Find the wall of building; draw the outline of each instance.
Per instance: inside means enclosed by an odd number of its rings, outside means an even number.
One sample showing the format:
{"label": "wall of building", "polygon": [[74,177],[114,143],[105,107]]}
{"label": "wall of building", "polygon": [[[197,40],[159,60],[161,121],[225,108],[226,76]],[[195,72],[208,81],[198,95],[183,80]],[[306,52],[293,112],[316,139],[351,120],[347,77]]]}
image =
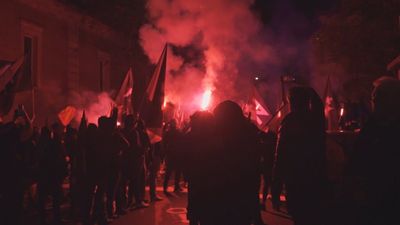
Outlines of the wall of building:
{"label": "wall of building", "polygon": [[54,0],[13,0],[3,2],[0,8],[0,26],[2,30],[0,34],[0,59],[13,61],[24,54],[23,33],[33,33],[37,42],[35,66],[36,75],[34,91],[30,90],[18,93],[15,100],[15,105],[24,104],[29,114],[36,114],[35,122],[40,125],[46,120],[55,121],[57,113],[67,105],[74,103],[73,93],[81,93],[85,91],[100,92],[99,82],[100,76],[100,61],[107,61],[108,76],[103,82],[103,90],[108,92],[119,87],[120,83],[129,67],[129,62],[127,48],[128,42],[124,37],[105,25],[87,15],[83,14],[75,9],[71,9]]}

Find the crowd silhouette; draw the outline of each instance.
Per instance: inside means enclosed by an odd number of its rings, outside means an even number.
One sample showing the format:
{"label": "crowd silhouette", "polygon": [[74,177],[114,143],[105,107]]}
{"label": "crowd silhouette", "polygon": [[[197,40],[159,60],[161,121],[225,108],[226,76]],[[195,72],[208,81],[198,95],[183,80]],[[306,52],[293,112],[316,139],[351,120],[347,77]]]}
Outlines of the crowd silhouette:
{"label": "crowd silhouette", "polygon": [[[400,208],[399,144],[400,124],[400,81],[389,78],[377,80],[372,96],[372,114],[358,136],[354,149],[349,156],[340,193],[333,193],[327,170],[327,154],[324,106],[318,94],[311,87],[297,86],[290,89],[288,99],[291,112],[285,116],[277,133],[261,131],[244,115],[240,106],[231,100],[219,103],[212,112],[200,111],[193,114],[188,125],[180,128],[174,120],[168,121],[163,128],[163,140],[151,144],[144,121],[133,115],[125,115],[121,126],[117,126],[118,111],[114,109],[109,117],[103,116],[98,119],[98,124],[88,123],[84,115],[78,128],[64,127],[59,123],[34,130],[22,106],[17,108],[13,120],[0,126],[0,188],[1,224],[23,224],[24,205],[26,193],[33,184],[37,184],[36,210],[41,224],[53,223],[61,224],[63,220],[60,206],[65,197],[63,190],[67,182],[71,217],[85,225],[94,224],[104,225],[119,216],[125,215],[129,209],[149,207],[149,203],[164,200],[156,193],[157,180],[161,165],[165,163],[165,174],[162,186],[166,197],[172,194],[168,190],[171,174],[174,178],[174,192],[182,192],[182,182],[187,183],[187,217],[191,225],[264,225],[261,210],[266,210],[267,194],[271,194],[273,210],[281,211],[281,194],[285,194],[287,211],[296,225],[353,224],[358,225],[392,225],[400,223],[397,213]],[[52,197],[52,217],[46,214],[48,196]],[[145,185],[149,185],[150,200],[146,199]]]}

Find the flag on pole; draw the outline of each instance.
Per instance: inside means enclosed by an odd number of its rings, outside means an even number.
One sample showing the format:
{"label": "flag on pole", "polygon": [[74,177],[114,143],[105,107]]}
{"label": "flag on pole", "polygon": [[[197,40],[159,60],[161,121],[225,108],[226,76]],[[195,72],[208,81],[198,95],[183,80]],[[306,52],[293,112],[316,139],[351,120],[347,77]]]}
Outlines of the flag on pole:
{"label": "flag on pole", "polygon": [[117,104],[118,108],[121,108],[121,110],[118,110],[126,114],[133,114],[132,96],[133,92],[133,77],[132,68],[130,68],[127,72],[123,82],[118,93],[118,94],[115,99],[115,103]]}
{"label": "flag on pole", "polygon": [[23,55],[14,62],[0,60],[0,116],[6,115],[11,110],[14,100],[15,94],[17,91],[19,83],[23,71],[24,57]]}
{"label": "flag on pole", "polygon": [[0,61],[0,79],[2,80],[4,79],[3,76],[8,70],[12,65],[12,63],[7,61]]}
{"label": "flag on pole", "polygon": [[76,115],[77,109],[75,107],[71,106],[67,106],[67,107],[58,113],[58,117],[61,123],[65,126],[67,126],[75,117],[75,113]]}
{"label": "flag on pole", "polygon": [[[12,82],[17,72],[21,71],[22,65],[24,61],[24,56],[18,58],[14,63],[2,60],[0,61],[0,65],[2,73],[0,75],[0,89],[1,91],[8,85],[10,81]],[[18,81],[20,78],[21,77],[18,77]]]}
{"label": "flag on pole", "polygon": [[266,122],[270,119],[271,115],[271,114],[263,99],[256,88],[254,86],[248,102],[245,107],[244,111],[248,113],[249,115],[251,120],[260,128],[264,126]]}
{"label": "flag on pole", "polygon": [[167,52],[167,44],[166,44],[159,59],[154,72],[152,76],[149,84],[146,90],[146,95],[145,104],[141,112],[141,116],[145,119],[147,127],[158,128],[162,128],[163,117],[163,113],[162,108],[164,101],[164,87],[166,74]]}
{"label": "flag on pole", "polygon": [[162,98],[163,100],[164,96],[164,87],[166,68],[167,44],[166,44],[160,57],[156,67],[149,84],[146,90],[147,97],[150,102],[153,102],[155,97]]}

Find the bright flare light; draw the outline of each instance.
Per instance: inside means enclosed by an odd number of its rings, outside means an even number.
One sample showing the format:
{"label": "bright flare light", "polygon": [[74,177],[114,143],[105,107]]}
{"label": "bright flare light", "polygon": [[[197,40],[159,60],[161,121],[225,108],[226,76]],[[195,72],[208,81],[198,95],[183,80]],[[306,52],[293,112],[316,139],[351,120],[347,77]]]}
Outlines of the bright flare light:
{"label": "bright flare light", "polygon": [[163,107],[161,108],[165,109],[167,105],[167,98],[164,98]]}
{"label": "bright flare light", "polygon": [[203,94],[201,104],[201,109],[203,110],[207,110],[208,106],[209,107],[211,100],[212,94],[211,90],[206,90]]}
{"label": "bright flare light", "polygon": [[344,108],[341,108],[340,111],[340,116],[342,117],[344,114]]}

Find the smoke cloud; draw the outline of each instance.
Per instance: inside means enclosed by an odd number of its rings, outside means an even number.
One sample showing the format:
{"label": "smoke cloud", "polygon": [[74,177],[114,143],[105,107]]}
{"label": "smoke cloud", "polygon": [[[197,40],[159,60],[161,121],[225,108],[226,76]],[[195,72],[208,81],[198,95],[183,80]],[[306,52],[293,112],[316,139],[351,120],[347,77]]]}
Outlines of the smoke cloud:
{"label": "smoke cloud", "polygon": [[[231,99],[244,102],[250,92],[250,84],[256,68],[267,62],[273,63],[277,60],[272,53],[272,49],[262,37],[263,27],[261,23],[251,10],[252,0],[149,0],[147,5],[149,22],[141,27],[140,32],[141,45],[152,63],[156,63],[165,43],[169,43],[172,47],[169,52],[168,59],[168,72],[166,80],[166,99],[180,105],[185,110],[193,111],[198,109],[203,93],[208,90],[212,90],[212,106],[224,99]],[[200,52],[199,57],[189,60],[184,56],[188,48]]]}
{"label": "smoke cloud", "polygon": [[86,117],[89,123],[97,124],[98,118],[102,116],[109,116],[112,108],[115,104],[113,100],[107,92],[97,93],[89,91],[85,91],[78,93],[71,93],[71,99],[73,99],[73,106],[78,109],[76,115],[74,123],[79,124],[82,116],[83,111],[85,111]]}

